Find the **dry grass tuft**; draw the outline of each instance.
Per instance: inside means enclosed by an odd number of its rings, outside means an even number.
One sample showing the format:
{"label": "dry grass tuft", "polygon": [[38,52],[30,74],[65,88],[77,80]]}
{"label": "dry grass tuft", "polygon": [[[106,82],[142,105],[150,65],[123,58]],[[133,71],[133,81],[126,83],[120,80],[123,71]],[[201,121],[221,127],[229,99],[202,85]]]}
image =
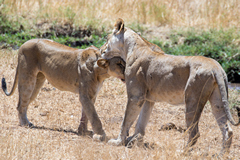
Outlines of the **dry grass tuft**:
{"label": "dry grass tuft", "polygon": [[19,1],[13,0],[5,0],[4,3],[9,7],[8,14],[17,14],[19,19],[24,18],[35,21],[66,22],[66,21],[73,24],[87,26],[89,25],[100,28],[103,26],[107,26],[115,21],[119,16],[129,23],[137,23],[155,25],[180,26],[195,27],[232,27],[234,26],[239,27],[240,21],[239,17],[240,13],[239,6],[240,8],[240,2],[237,0],[219,0],[215,1],[203,0],[199,1],[187,0],[149,0],[119,0],[77,0],[72,1],[68,0],[63,0],[59,1],[55,0],[23,0]]}
{"label": "dry grass tuft", "polygon": [[[174,130],[166,131],[159,131],[162,124],[172,122],[179,127],[185,128],[184,106],[173,106],[163,103],[157,103],[154,108],[151,118],[146,130],[146,135],[144,138],[145,145],[135,145],[130,149],[122,146],[118,147],[111,146],[104,142],[95,142],[89,137],[84,137],[76,135],[76,131],[79,124],[81,113],[81,105],[78,99],[78,95],[67,92],[62,92],[53,88],[50,84],[45,83],[39,94],[37,99],[29,106],[28,115],[30,121],[38,127],[31,129],[19,126],[18,122],[16,106],[17,106],[18,95],[17,91],[12,97],[6,97],[1,89],[0,94],[0,159],[171,159],[218,159],[213,157],[214,154],[219,152],[221,148],[221,142],[222,136],[215,120],[211,112],[211,108],[208,104],[204,110],[200,122],[200,130],[201,136],[191,153],[187,155],[182,154],[182,150],[187,141],[187,135]],[[103,124],[103,126],[109,138],[117,137],[124,114],[127,99],[125,85],[117,79],[110,78],[105,81],[96,101],[96,109]],[[17,56],[15,51],[0,50],[0,73],[1,77],[4,75],[7,81],[9,88],[11,88],[17,63]],[[225,158],[236,159],[240,158],[240,136],[239,127],[232,127],[234,135],[230,154],[225,156]],[[239,92],[229,91],[237,96],[239,101]],[[134,127],[132,127],[129,134],[133,133]]]}

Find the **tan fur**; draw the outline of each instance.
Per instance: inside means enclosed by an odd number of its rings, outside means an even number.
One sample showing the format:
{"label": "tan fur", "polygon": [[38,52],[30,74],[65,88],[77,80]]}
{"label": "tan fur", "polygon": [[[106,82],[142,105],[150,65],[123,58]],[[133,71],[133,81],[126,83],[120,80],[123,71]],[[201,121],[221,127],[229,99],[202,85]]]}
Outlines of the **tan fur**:
{"label": "tan fur", "polygon": [[[147,41],[129,28],[123,28],[119,26],[115,26],[113,33],[109,35],[108,40],[101,48],[103,58],[108,59],[117,56],[122,57],[126,62],[125,78],[127,87],[128,101],[124,118],[119,136],[116,140],[113,139],[108,142],[115,145],[120,145],[131,141],[131,137],[126,140],[129,129],[139,114],[138,120],[133,137],[139,134],[144,135],[146,126],[148,122],[154,103],[163,101],[174,105],[182,104],[186,104],[186,118],[187,130],[189,133],[189,138],[187,148],[196,143],[197,139],[200,135],[198,128],[199,118],[206,103],[209,99],[212,107],[213,113],[222,132],[223,136],[223,142],[222,153],[228,152],[231,145],[233,132],[227,121],[229,121],[234,125],[239,125],[239,121],[237,124],[232,117],[228,105],[228,97],[227,78],[226,74],[218,62],[210,58],[199,56],[175,56],[166,54],[157,46]],[[116,35],[118,27],[125,31]],[[123,26],[124,22],[122,20],[121,23],[115,23]]]}
{"label": "tan fur", "polygon": [[98,66],[96,62],[101,56],[99,50],[94,46],[84,49],[74,49],[46,39],[36,39],[25,42],[20,48],[18,52],[18,66],[17,66],[15,79],[12,90],[8,94],[5,79],[2,80],[2,87],[7,96],[12,95],[18,83],[19,98],[18,107],[17,107],[20,124],[22,126],[28,126],[32,127],[33,125],[28,121],[27,114],[28,105],[36,98],[41,87],[46,79],[55,87],[63,91],[69,91],[80,95],[80,100],[82,104],[82,116],[78,131],[80,135],[90,134],[91,132],[87,130],[87,124],[89,119],[93,129],[95,139],[100,140],[104,140],[105,134],[100,120],[95,109],[94,104],[97,94],[103,83],[104,79],[108,78],[111,74],[116,75],[114,71],[117,71],[118,77],[124,80],[124,72],[125,66],[119,66],[119,62],[124,63],[120,58],[114,58],[104,62],[108,64],[105,68]]}

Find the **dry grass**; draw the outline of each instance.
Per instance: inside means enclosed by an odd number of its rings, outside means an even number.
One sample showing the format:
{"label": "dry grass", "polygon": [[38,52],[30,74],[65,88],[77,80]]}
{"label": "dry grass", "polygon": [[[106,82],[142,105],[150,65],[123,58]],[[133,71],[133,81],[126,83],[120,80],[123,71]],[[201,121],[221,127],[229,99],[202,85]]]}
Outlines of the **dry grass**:
{"label": "dry grass", "polygon": [[[203,112],[200,123],[200,128],[201,136],[190,155],[184,155],[180,152],[186,144],[187,140],[187,135],[173,130],[169,131],[159,131],[161,125],[169,122],[173,122],[178,126],[185,128],[184,113],[184,106],[173,106],[163,103],[157,103],[154,108],[151,118],[146,130],[145,143],[149,143],[152,148],[148,148],[141,146],[134,146],[130,149],[122,146],[118,147],[111,146],[104,142],[95,142],[89,137],[84,137],[76,135],[76,131],[79,124],[81,113],[81,105],[78,99],[78,95],[67,92],[62,92],[53,88],[50,84],[45,83],[36,100],[29,106],[28,115],[30,121],[39,128],[31,129],[19,126],[16,109],[18,97],[17,91],[12,97],[6,97],[1,89],[0,94],[0,159],[169,159],[216,159],[211,156],[219,152],[221,148],[221,140],[222,136],[215,120],[213,116],[209,105],[206,106]],[[96,108],[102,122],[105,130],[109,138],[116,137],[120,129],[121,122],[123,118],[127,98],[126,95],[125,85],[117,79],[110,78],[105,81],[96,101]],[[10,90],[14,79],[15,69],[17,62],[17,56],[16,51],[0,50],[0,77],[5,76]],[[232,127],[234,133],[233,142],[230,154],[224,158],[238,159],[240,156],[240,136],[239,127]],[[231,91],[231,95],[239,99],[239,93]],[[133,133],[134,127],[129,132]]]}
{"label": "dry grass", "polygon": [[207,0],[196,1],[192,0],[138,0],[100,0],[63,0],[59,1],[55,0],[23,0],[19,1],[15,0],[5,0],[5,4],[7,5],[9,14],[18,15],[18,19],[25,18],[31,21],[36,21],[65,22],[65,21],[77,25],[92,25],[96,27],[100,27],[107,26],[115,21],[119,17],[123,18],[128,23],[137,23],[153,25],[182,26],[192,27],[239,27],[240,21],[239,17],[240,13],[240,2],[237,0],[217,0],[213,1]]}

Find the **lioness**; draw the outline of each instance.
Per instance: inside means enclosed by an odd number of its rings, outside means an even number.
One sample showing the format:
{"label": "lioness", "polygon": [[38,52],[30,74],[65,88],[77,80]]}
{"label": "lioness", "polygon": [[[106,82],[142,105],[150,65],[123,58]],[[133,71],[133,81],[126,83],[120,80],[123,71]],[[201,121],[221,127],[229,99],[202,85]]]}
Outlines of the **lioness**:
{"label": "lioness", "polygon": [[186,120],[187,130],[189,133],[187,148],[195,144],[199,135],[198,122],[203,109],[207,101],[210,101],[213,113],[221,130],[223,137],[222,153],[228,152],[232,142],[233,133],[228,121],[230,121],[233,125],[238,126],[240,122],[236,123],[233,119],[228,106],[228,93],[227,78],[226,74],[218,62],[210,58],[199,56],[176,56],[165,54],[160,47],[145,40],[131,29],[124,27],[124,22],[122,19],[118,19],[115,24],[115,28],[112,34],[109,35],[106,43],[101,48],[101,52],[104,59],[109,59],[115,56],[121,56],[126,61],[125,78],[127,89],[128,100],[124,118],[118,138],[109,140],[109,143],[115,145],[121,145],[128,142],[131,138],[125,141],[130,128],[134,121],[140,113],[135,129],[133,137],[138,134],[144,135],[146,126],[148,122],[154,103],[163,101],[173,105],[184,104],[186,105]]}
{"label": "lioness", "polygon": [[[68,91],[79,94],[79,98],[82,105],[82,116],[78,131],[79,134],[90,134],[91,132],[87,130],[88,119],[92,126],[94,135],[93,138],[97,140],[104,140],[105,134],[100,120],[94,107],[94,103],[98,92],[102,85],[104,80],[112,75],[117,75],[120,79],[124,80],[124,76],[125,62],[120,58],[115,58],[108,60],[99,59],[101,56],[99,50],[94,46],[84,49],[76,49],[45,39],[35,39],[28,41],[21,46],[18,52],[18,63],[14,83],[11,92],[8,94],[6,83],[4,77],[2,80],[2,88],[7,96],[11,96],[16,88],[18,83],[19,98],[18,107],[17,106],[19,120],[21,126],[34,126],[29,121],[27,117],[27,112],[28,106],[36,97],[41,87],[46,79],[55,87],[63,91]],[[102,67],[98,67],[97,63],[101,66]]]}

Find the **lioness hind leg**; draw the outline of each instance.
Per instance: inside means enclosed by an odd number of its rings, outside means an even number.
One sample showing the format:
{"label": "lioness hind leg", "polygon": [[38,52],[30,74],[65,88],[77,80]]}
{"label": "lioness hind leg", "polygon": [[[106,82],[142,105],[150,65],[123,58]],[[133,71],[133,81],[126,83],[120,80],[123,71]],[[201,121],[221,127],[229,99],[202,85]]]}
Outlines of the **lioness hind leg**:
{"label": "lioness hind leg", "polygon": [[219,89],[218,87],[214,89],[213,93],[210,98],[210,101],[212,109],[213,115],[214,115],[216,120],[217,120],[218,125],[221,131],[223,136],[223,140],[221,154],[223,154],[228,153],[232,142],[232,138],[233,134],[232,130],[228,122],[228,119],[223,105],[222,100]]}
{"label": "lioness hind leg", "polygon": [[30,99],[30,103],[36,98],[38,94],[46,79],[44,75],[44,73],[43,75],[40,71],[37,76],[37,78],[36,82],[35,87],[32,94]]}
{"label": "lioness hind leg", "polygon": [[27,113],[28,105],[30,104],[31,100],[31,98],[33,94],[36,84],[37,77],[27,74],[22,75],[24,76],[19,77],[18,85],[19,95],[19,100],[17,109],[18,111],[18,115],[21,127],[22,126],[30,126],[31,128],[32,124],[29,121],[27,117]]}
{"label": "lioness hind leg", "polygon": [[186,148],[193,146],[197,141],[197,140],[200,136],[200,134],[198,126],[199,121],[202,111],[204,107],[204,105],[190,104],[186,104],[186,111],[185,115],[187,127],[187,130],[185,130],[189,133],[189,137],[188,142]]}
{"label": "lioness hind leg", "polygon": [[[204,107],[210,96],[212,92],[213,88],[213,82],[208,80],[204,81],[202,81],[202,79],[197,77],[195,81],[193,83],[189,84],[188,85],[187,89],[185,91],[185,95],[186,111],[185,115],[187,127],[187,130],[185,130],[189,133],[189,137],[188,142],[186,148],[187,149],[195,144],[200,136],[200,134],[198,126],[199,120]],[[202,86],[204,87],[200,89],[197,87]]]}

